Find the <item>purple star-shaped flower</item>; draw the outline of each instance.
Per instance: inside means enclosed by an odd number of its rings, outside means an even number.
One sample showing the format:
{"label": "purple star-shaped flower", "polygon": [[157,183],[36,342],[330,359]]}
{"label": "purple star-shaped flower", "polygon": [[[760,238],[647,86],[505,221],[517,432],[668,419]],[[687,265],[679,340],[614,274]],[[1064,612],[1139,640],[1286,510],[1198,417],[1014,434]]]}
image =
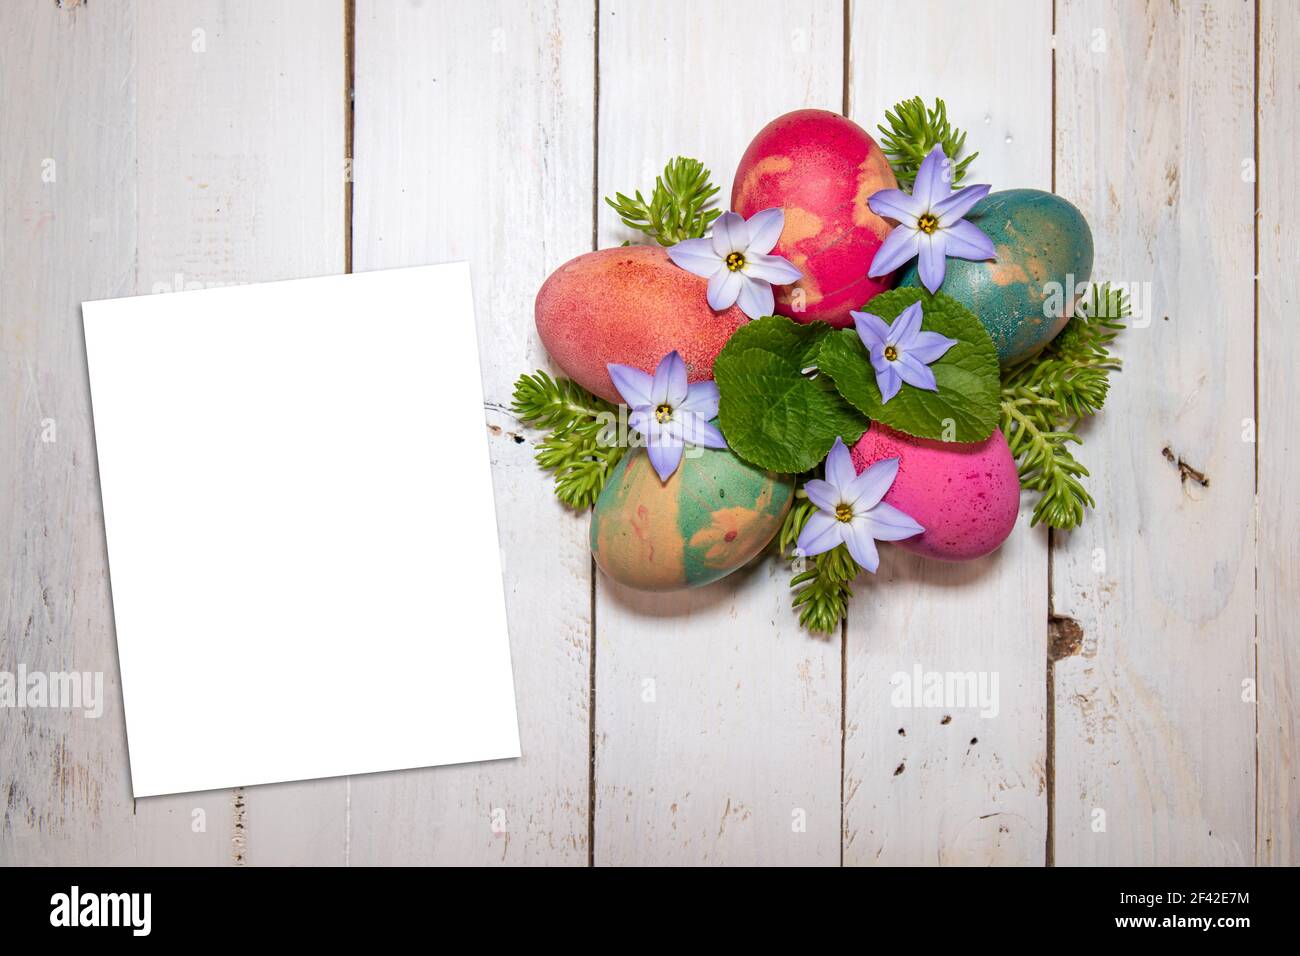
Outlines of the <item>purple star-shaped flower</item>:
{"label": "purple star-shaped flower", "polygon": [[940,145],[936,145],[922,162],[911,195],[897,189],[880,190],[868,198],[868,205],[876,214],[899,222],[876,252],[869,270],[871,278],[886,275],[911,259],[919,256],[918,269],[922,283],[932,293],[936,293],[944,281],[947,256],[971,260],[987,260],[996,258],[993,243],[977,226],[962,217],[990,191],[990,185],[971,185],[955,192],[951,189],[949,162]]}
{"label": "purple star-shaped flower", "polygon": [[611,379],[630,410],[628,425],[645,437],[647,450],[652,465],[662,481],[666,482],[679,466],[685,443],[718,449],[727,447],[725,437],[709,422],[718,414],[719,392],[715,381],[706,381],[688,384],[685,362],[677,351],[672,351],[660,361],[653,376],[631,366],[616,364],[607,365]]}
{"label": "purple star-shaped flower", "polygon": [[878,316],[864,312],[850,312],[860,339],[868,350],[883,404],[891,400],[899,391],[903,382],[931,391],[938,391],[934,373],[928,366],[946,353],[958,341],[941,334],[922,330],[922,307],[919,301],[907,307],[890,324]]}
{"label": "purple star-shaped flower", "polygon": [[902,511],[881,500],[895,480],[899,466],[899,458],[883,459],[874,463],[860,474],[856,472],[848,449],[839,437],[826,458],[825,480],[811,479],[805,482],[804,491],[818,510],[809,517],[796,543],[796,555],[810,557],[831,550],[843,542],[855,562],[874,574],[879,564],[876,540],[892,541],[905,539],[924,532],[924,528]]}
{"label": "purple star-shaped flower", "polygon": [[751,320],[770,315],[775,311],[772,284],[787,285],[798,281],[803,274],[785,258],[770,254],[783,230],[784,214],[781,208],[768,208],[756,213],[747,220],[735,212],[726,212],[713,224],[711,237],[684,240],[668,248],[668,255],[675,264],[699,276],[708,278],[707,300],[712,310],[721,311],[736,303]]}

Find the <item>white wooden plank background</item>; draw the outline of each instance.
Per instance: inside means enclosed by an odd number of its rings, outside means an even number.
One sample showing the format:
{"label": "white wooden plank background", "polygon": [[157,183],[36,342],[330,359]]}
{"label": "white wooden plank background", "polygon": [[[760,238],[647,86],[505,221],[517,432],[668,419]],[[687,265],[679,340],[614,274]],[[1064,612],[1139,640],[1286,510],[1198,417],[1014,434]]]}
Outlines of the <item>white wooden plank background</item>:
{"label": "white wooden plank background", "polygon": [[[344,23],[335,11],[309,0],[272,4],[234,4],[203,0],[185,4],[139,3],[135,31],[137,46],[135,135],[138,238],[135,294],[149,294],[159,287],[240,283],[339,273],[344,267]],[[222,794],[217,816],[220,828],[234,827],[228,847],[231,859],[249,863],[342,863],[346,835],[342,804],[347,781],[328,779]]]}
{"label": "white wooden plank background", "polygon": [[[522,747],[522,760],[355,778],[350,785],[353,862],[587,863],[589,825],[591,569],[584,522],[564,512],[533,463],[533,447],[508,411],[513,382],[520,372],[549,365],[533,330],[532,296],[551,270],[592,246],[594,19],[590,5],[493,3],[402,5],[369,0],[358,4],[354,253],[356,271],[460,259],[471,262],[493,459]],[[473,634],[473,611],[449,609],[449,625]]]}
{"label": "white wooden plank background", "polygon": [[[57,710],[0,711],[0,862],[367,863],[1294,863],[1300,856],[1296,619],[1295,394],[1296,132],[1300,15],[1289,1],[1133,5],[1112,0],[1003,0],[958,21],[945,4],[824,0],[809,4],[693,2],[489,2],[107,3],[22,1],[0,10],[0,389],[0,668],[104,670],[110,701],[98,722]],[[973,180],[1056,189],[1084,209],[1095,229],[1098,275],[1151,285],[1155,321],[1124,333],[1126,368],[1082,451],[1100,506],[1080,531],[1053,539],[1022,524],[997,558],[948,568],[889,551],[878,580],[861,582],[845,642],[804,636],[788,610],[787,569],[770,561],[696,595],[646,598],[592,577],[584,520],[562,512],[530,460],[535,439],[504,410],[516,374],[548,363],[532,329],[532,296],[546,273],[571,256],[627,237],[598,195],[648,184],[667,156],[682,151],[706,160],[725,194],[740,151],[765,120],[802,104],[845,110],[870,130],[897,97],[943,94],[980,155]],[[357,271],[463,257],[473,265],[524,752],[523,760],[132,801],[129,792],[78,303],[184,283],[251,281],[343,271],[349,244]],[[997,671],[1002,697],[997,719],[891,708],[889,676],[918,662],[928,670]],[[1048,608],[1083,628],[1081,651],[1048,665]],[[349,134],[355,158],[352,185],[344,177]],[[1255,680],[1260,704],[1241,700]]]}
{"label": "white wooden plank background", "polygon": [[[866,864],[1044,863],[1047,818],[1044,663],[1046,654],[1047,578],[1046,534],[1027,525],[1032,502],[1026,495],[1016,530],[1006,546],[989,559],[961,564],[936,563],[886,545],[878,578],[861,580],[848,623],[845,764],[845,862]],[[952,108],[952,121],[968,131],[968,149],[979,152],[971,182],[1050,189],[1051,183],[1051,5],[1043,0],[998,4],[999,18],[952,17],[949,3],[902,1],[854,6],[850,116],[874,133],[886,110],[907,96],[944,97]],[[896,708],[891,701],[893,674],[912,675],[918,665],[924,671],[998,675],[998,715],[981,718],[978,709]]]}
{"label": "white wooden plank background", "polygon": [[1300,510],[1296,507],[1294,489],[1300,481],[1300,395],[1295,372],[1300,363],[1300,329],[1293,320],[1300,308],[1300,285],[1295,268],[1300,261],[1300,201],[1294,159],[1300,152],[1295,120],[1300,113],[1300,18],[1290,0],[1263,0],[1260,6],[1258,80],[1257,296],[1257,369],[1258,381],[1257,486],[1258,490],[1256,568],[1257,577],[1258,651],[1256,669],[1259,691],[1256,861],[1261,864],[1300,865],[1300,751],[1300,650],[1296,645],[1296,597],[1300,592]]}
{"label": "white wooden plank background", "polygon": [[[595,860],[599,863],[839,863],[840,652],[836,642],[807,638],[788,607],[788,570],[770,562],[704,590],[669,595],[637,593],[600,577],[597,584]],[[756,132],[776,114],[807,106],[838,109],[842,96],[842,6],[828,2],[797,4],[767,0],[748,4],[741,18],[727,4],[607,2],[600,5],[601,79],[599,194],[652,184],[655,169],[677,152],[698,157],[713,170],[725,203],[739,158]],[[601,210],[600,245],[614,245],[630,235],[608,208]],[[756,63],[767,78],[759,85],[753,80]]]}
{"label": "white wooden plank background", "polygon": [[[1253,186],[1240,175],[1253,156],[1253,10],[1250,4],[1195,2],[1173,7],[1087,0],[1058,8],[1057,189],[1077,201],[1094,228],[1099,273],[1125,282],[1150,282],[1153,314],[1123,335],[1120,351],[1126,364],[1108,400],[1121,411],[1089,430],[1084,452],[1102,508],[1079,532],[1060,536],[1053,567],[1053,607],[1083,627],[1082,651],[1055,664],[1055,851],[1057,863],[1248,863],[1254,855],[1255,707],[1242,701],[1242,681],[1254,679],[1254,443],[1242,441],[1243,420],[1254,417],[1253,370]],[[1207,487],[1178,467],[1180,461],[1208,476]]]}

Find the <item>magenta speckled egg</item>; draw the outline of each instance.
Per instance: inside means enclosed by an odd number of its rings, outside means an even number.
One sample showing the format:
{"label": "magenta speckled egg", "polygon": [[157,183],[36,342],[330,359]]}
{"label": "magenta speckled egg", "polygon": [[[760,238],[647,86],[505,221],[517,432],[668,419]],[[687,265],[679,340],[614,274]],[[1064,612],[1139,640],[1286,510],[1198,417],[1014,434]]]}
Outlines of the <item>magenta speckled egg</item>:
{"label": "magenta speckled egg", "polygon": [[1002,432],[998,428],[983,442],[968,444],[913,438],[875,422],[852,449],[852,459],[859,472],[880,459],[899,457],[899,473],[884,500],[911,516],[926,529],[924,533],[897,543],[900,547],[929,558],[951,561],[972,560],[994,551],[1010,534],[1017,519],[1020,487],[1015,463]]}

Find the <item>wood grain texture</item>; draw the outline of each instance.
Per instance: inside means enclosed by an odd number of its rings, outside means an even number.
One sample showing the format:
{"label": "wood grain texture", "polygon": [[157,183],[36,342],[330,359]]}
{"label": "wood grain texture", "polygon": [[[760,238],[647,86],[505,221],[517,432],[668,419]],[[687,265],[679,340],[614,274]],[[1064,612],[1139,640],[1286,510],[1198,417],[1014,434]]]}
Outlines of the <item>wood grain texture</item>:
{"label": "wood grain texture", "polygon": [[[18,19],[3,30],[6,95],[4,297],[6,384],[17,415],[5,417],[5,446],[23,446],[16,474],[6,474],[6,550],[6,666],[106,671],[110,693],[106,716],[95,722],[53,710],[4,721],[6,820],[0,844],[27,862],[242,863],[250,846],[247,813],[255,801],[264,827],[260,859],[332,858],[321,830],[343,820],[343,802],[310,799],[322,785],[296,785],[246,794],[219,792],[131,801],[80,322],[80,300],[339,271],[342,260],[342,22],[317,4],[299,2],[277,8],[190,2],[164,5],[38,5],[5,11]],[[23,93],[35,83],[52,92],[59,109]],[[40,442],[43,420],[56,425],[57,442]],[[55,161],[56,181],[41,181],[43,159]]]}
{"label": "wood grain texture", "polygon": [[[0,94],[4,115],[0,170],[4,217],[0,232],[0,326],[5,410],[0,419],[0,577],[4,590],[0,670],[101,672],[106,706],[99,720],[60,708],[0,712],[0,795],[4,805],[0,837],[0,863],[217,863],[229,858],[229,813],[221,794],[143,802],[137,810],[131,796],[81,325],[80,301],[134,292],[137,238],[135,59],[138,41],[133,3],[66,9],[43,3],[7,7],[0,37]],[[206,832],[193,833],[191,812],[203,810]]]}
{"label": "wood grain texture", "polygon": [[[134,851],[132,809],[107,578],[79,307],[81,299],[122,294],[130,289],[135,241],[131,80],[134,47],[131,8],[66,14],[46,3],[9,11],[0,39],[0,98],[5,116],[0,171],[4,218],[0,231],[0,324],[3,352],[3,409],[0,425],[0,585],[4,590],[0,670],[103,672],[106,707],[98,721],[63,710],[5,710],[0,717],[0,796],[4,800],[0,861],[73,862],[86,856],[129,859]],[[60,109],[27,94],[33,87],[53,92]],[[125,41],[116,47],[103,44],[98,35],[111,30]],[[55,429],[53,442],[41,441],[49,424]],[[104,251],[96,258],[85,253],[94,243]]]}
{"label": "wood grain texture", "polygon": [[1262,0],[1259,8],[1258,177],[1258,488],[1257,593],[1259,709],[1258,722],[1258,781],[1256,862],[1263,865],[1300,865],[1300,666],[1300,650],[1296,645],[1296,601],[1300,591],[1300,514],[1295,505],[1295,489],[1300,482],[1300,447],[1294,439],[1300,427],[1300,392],[1295,381],[1300,360],[1300,330],[1295,321],[1300,304],[1296,267],[1300,260],[1300,185],[1295,158],[1300,152],[1295,120],[1300,113],[1300,11],[1288,0]]}
{"label": "wood grain texture", "polygon": [[1097,274],[1119,281],[1149,283],[1150,301],[1119,341],[1125,365],[1082,451],[1098,506],[1078,532],[1061,536],[1053,557],[1054,609],[1082,626],[1082,649],[1055,666],[1055,858],[1059,864],[1242,864],[1254,859],[1255,707],[1243,699],[1243,683],[1254,678],[1254,443],[1242,439],[1253,409],[1252,300],[1253,186],[1242,173],[1253,154],[1253,5],[1191,2],[1176,5],[1067,0],[1058,6],[1057,189],[1077,203],[1093,225]]}
{"label": "wood grain texture", "polygon": [[[789,608],[788,568],[769,560],[698,592],[639,595],[600,576],[597,587],[595,860],[599,864],[838,863],[840,647],[802,632]],[[600,196],[650,186],[665,160],[680,153],[700,158],[713,172],[725,204],[739,157],[758,130],[777,114],[806,105],[839,110],[842,96],[842,5],[752,2],[741,16],[724,4],[601,2]],[[600,209],[600,245],[609,247],[630,235],[608,208]]]}
{"label": "wood grain texture", "polygon": [[[590,3],[436,2],[401,4],[364,0],[357,7],[354,257],[355,271],[468,259],[472,269],[503,560],[523,758],[511,761],[353,778],[350,787],[351,863],[576,864],[587,863],[591,599],[585,516],[565,512],[533,461],[535,434],[524,432],[508,411],[513,382],[521,372],[550,366],[534,330],[532,305],[537,289],[555,266],[591,248],[594,97],[593,9]],[[474,639],[473,608],[450,608],[447,623]],[[436,302],[430,304],[430,321],[439,321]]]}
{"label": "wood grain texture", "polygon": [[[1030,497],[1026,496],[1013,536],[992,556],[958,565],[930,561],[884,546],[879,574],[860,577],[848,622],[844,813],[844,863],[894,865],[967,864],[1044,864],[1046,839],[1046,659],[1047,573],[1046,534],[1029,526]],[[873,132],[893,103],[913,95],[946,98],[954,124],[968,131],[967,151],[979,151],[968,180],[995,188],[1051,187],[1051,3],[1020,0],[991,5],[982,17],[953,17],[944,3],[853,4],[850,115]],[[915,669],[997,677],[997,714],[983,717],[979,707],[898,707],[893,700],[895,674],[913,675]]]}
{"label": "wood grain texture", "polygon": [[[337,9],[307,0],[270,5],[229,4],[213,0],[190,0],[177,4],[141,4],[137,25],[137,158],[139,234],[134,292],[143,293],[339,273],[343,270],[344,100],[344,23]],[[273,864],[342,863],[345,843],[345,780],[325,780],[261,787],[221,795],[224,828],[231,832],[228,854],[233,862]]]}
{"label": "wood grain texture", "polygon": [[[940,2],[851,2],[846,65],[841,0],[728,6],[720,2],[357,0],[353,253],[357,271],[467,258],[473,268],[524,758],[520,760],[131,801],[79,307],[82,300],[344,270],[345,3],[29,2],[0,9],[0,669],[102,671],[107,699],[102,719],[55,709],[0,710],[0,864],[545,863],[975,863],[1090,864],[1300,862],[1300,657],[1295,647],[1300,525],[1290,492],[1297,479],[1297,188],[1295,168],[1300,17],[1290,0],[1237,3],[1005,0],[958,22]],[[803,105],[840,109],[846,79],[852,117],[871,130],[897,98],[944,95],[975,150],[974,181],[1055,189],[1087,214],[1097,242],[1096,276],[1149,285],[1148,312],[1120,340],[1126,366],[1081,452],[1099,506],[1051,551],[1025,515],[999,555],[967,566],[943,566],[887,548],[878,577],[860,580],[845,645],[808,638],[790,613],[786,567],[771,560],[686,596],[638,595],[591,576],[584,518],[563,512],[532,460],[535,439],[507,411],[514,376],[549,363],[533,331],[532,300],[546,274],[573,255],[629,237],[597,197],[647,184],[677,152],[704,158],[725,192],[743,147],[769,118]],[[892,707],[890,677],[919,663],[925,670],[998,673],[1000,714]],[[1084,640],[1046,675],[1049,561],[1051,610],[1078,621]],[[1052,7],[1056,7],[1056,111],[1051,100]],[[1054,846],[1046,846],[1051,779],[1055,779]],[[1053,708],[1055,751],[1047,754],[1047,706]],[[1255,678],[1259,705],[1242,697]]]}

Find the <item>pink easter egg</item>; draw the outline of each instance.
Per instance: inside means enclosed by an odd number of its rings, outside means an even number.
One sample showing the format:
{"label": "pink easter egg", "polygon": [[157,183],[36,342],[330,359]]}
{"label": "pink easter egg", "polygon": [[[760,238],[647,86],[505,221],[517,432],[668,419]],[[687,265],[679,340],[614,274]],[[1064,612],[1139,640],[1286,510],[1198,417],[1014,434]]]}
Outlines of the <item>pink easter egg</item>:
{"label": "pink easter egg", "polygon": [[775,287],[776,312],[803,322],[822,320],[841,328],[853,325],[849,312],[893,285],[893,274],[877,278],[867,276],[873,257],[894,226],[868,208],[868,198],[879,190],[897,188],[895,175],[879,144],[862,128],[839,114],[817,109],[803,109],[777,117],[756,135],[741,159],[733,182],[731,209],[748,218],[764,208],[777,207],[784,209],[784,228],[772,253],[787,258],[804,276],[797,284]]}
{"label": "pink easter egg", "polygon": [[966,444],[914,438],[874,422],[852,450],[852,459],[859,472],[880,459],[899,457],[898,475],[884,500],[912,517],[926,529],[922,534],[895,543],[903,548],[926,557],[949,561],[971,560],[993,552],[1009,536],[1017,520],[1020,487],[1015,462],[1000,428],[983,442]]}

